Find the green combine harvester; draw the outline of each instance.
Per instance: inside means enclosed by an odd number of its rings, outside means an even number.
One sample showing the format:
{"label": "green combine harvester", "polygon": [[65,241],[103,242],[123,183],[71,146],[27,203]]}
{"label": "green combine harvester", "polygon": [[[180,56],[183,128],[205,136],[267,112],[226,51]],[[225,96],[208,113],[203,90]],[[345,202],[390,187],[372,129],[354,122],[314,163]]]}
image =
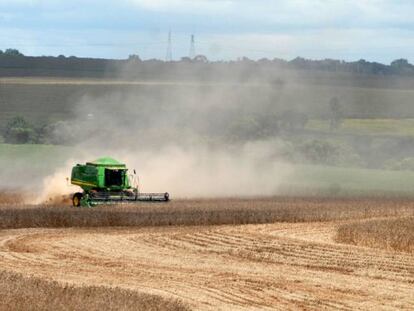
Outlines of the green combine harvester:
{"label": "green combine harvester", "polygon": [[78,192],[73,195],[72,201],[74,207],[90,207],[102,204],[112,204],[142,202],[165,202],[169,201],[169,193],[140,193],[137,182],[136,174],[134,169],[134,174],[128,174],[127,166],[109,157],[105,157],[85,164],[78,164],[72,168],[71,180],[71,184],[79,186],[83,189],[83,193]]}

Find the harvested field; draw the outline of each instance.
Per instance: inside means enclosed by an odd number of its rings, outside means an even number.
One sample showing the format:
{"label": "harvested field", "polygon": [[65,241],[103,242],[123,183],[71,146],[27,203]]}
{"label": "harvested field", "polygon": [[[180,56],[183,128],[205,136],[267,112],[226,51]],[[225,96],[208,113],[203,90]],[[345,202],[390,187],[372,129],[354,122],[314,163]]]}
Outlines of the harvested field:
{"label": "harvested field", "polygon": [[1,297],[0,310],[33,310],[34,308],[44,310],[141,310],[145,311],[150,310],[190,310],[182,303],[172,299],[168,299],[153,295],[142,294],[129,290],[99,286],[69,286],[53,281],[47,281],[39,278],[27,277],[15,273],[2,271],[0,274],[0,289]]}
{"label": "harvested field", "polygon": [[[414,201],[399,199],[369,199],[347,200],[304,198],[243,199],[174,201],[167,205],[145,204],[133,207],[107,207],[100,209],[75,209],[56,207],[56,214],[51,213],[52,207],[30,207],[14,209],[16,215],[13,219],[12,208],[1,207],[0,220],[4,229],[0,232],[0,266],[9,273],[18,273],[56,284],[70,284],[69,288],[112,288],[116,291],[126,291],[140,295],[160,296],[160,303],[172,303],[178,300],[195,310],[286,310],[299,309],[314,310],[327,309],[354,310],[389,309],[410,310],[414,309],[414,258],[409,254],[336,243],[335,238],[338,227],[362,218],[366,220],[413,216]],[[60,220],[52,223],[53,217]],[[70,290],[67,295],[70,302]]]}
{"label": "harvested field", "polygon": [[378,248],[409,252],[414,253],[414,220],[413,216],[408,218],[386,219],[372,220],[360,222],[345,224],[338,228],[336,239],[339,242]]}

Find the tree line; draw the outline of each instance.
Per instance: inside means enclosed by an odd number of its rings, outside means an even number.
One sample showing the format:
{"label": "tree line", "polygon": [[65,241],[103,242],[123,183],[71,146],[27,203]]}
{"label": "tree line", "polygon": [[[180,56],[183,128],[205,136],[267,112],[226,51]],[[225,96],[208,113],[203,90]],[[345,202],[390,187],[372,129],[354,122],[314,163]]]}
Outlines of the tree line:
{"label": "tree line", "polygon": [[202,76],[204,71],[208,72],[222,69],[223,73],[230,67],[234,69],[249,69],[244,71],[245,75],[276,69],[335,72],[342,72],[360,74],[414,76],[414,66],[405,59],[396,59],[388,65],[375,62],[370,62],[363,59],[351,62],[332,59],[314,60],[298,57],[292,60],[285,60],[277,58],[271,59],[264,58],[257,60],[252,60],[246,57],[228,61],[210,61],[205,55],[198,55],[193,58],[184,57],[176,61],[167,62],[157,59],[142,60],[138,55],[134,54],[123,60],[110,59],[82,58],[74,56],[42,56],[36,57],[23,55],[18,49],[8,49],[4,51],[0,50],[0,76],[37,76],[69,76],[92,77],[111,77],[123,74],[130,78],[145,77],[162,77],[167,78],[171,75],[184,74],[189,71],[194,70]]}

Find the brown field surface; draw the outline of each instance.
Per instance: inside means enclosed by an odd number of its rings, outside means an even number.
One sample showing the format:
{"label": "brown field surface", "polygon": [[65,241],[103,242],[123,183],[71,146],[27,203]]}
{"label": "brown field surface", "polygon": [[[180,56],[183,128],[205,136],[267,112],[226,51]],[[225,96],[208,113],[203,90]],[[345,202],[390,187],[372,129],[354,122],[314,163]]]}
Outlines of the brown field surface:
{"label": "brown field surface", "polygon": [[[102,304],[104,293],[113,298],[114,303],[105,305],[106,309],[128,308],[129,302],[142,300],[144,305],[153,300],[153,309],[178,309],[188,307],[195,310],[288,310],[301,309],[312,310],[331,309],[352,310],[401,309],[412,310],[414,306],[414,257],[408,253],[337,243],[337,230],[342,226],[360,220],[372,221],[382,219],[408,218],[414,215],[414,201],[401,199],[342,199],[292,198],[278,198],[174,201],[168,204],[148,204],[88,209],[73,209],[62,206],[11,206],[4,203],[0,208],[0,265],[5,272],[1,275],[1,292],[12,287],[8,299],[10,307],[20,296],[19,291],[28,291],[22,296],[43,297],[34,301],[50,302],[51,296],[62,296],[68,309],[83,309],[82,300],[87,307]],[[131,298],[122,305],[117,303],[127,296]],[[55,308],[65,309],[56,303]],[[37,309],[43,309],[41,303]]]}
{"label": "brown field surface", "polygon": [[139,311],[156,310],[173,310],[171,311],[191,310],[178,300],[165,298],[158,295],[150,295],[139,293],[134,291],[104,286],[76,286],[63,284],[55,281],[50,281],[39,278],[23,276],[16,273],[2,271],[0,274],[0,289],[1,297],[0,310],[90,310],[135,310]]}

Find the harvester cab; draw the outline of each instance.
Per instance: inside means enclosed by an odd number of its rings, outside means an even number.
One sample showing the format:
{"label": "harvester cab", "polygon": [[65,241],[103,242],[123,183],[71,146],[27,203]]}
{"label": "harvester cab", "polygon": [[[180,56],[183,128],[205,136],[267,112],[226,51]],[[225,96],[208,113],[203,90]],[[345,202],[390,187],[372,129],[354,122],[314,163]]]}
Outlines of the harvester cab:
{"label": "harvester cab", "polygon": [[74,207],[85,206],[89,207],[101,204],[112,204],[142,202],[165,202],[169,201],[169,193],[140,193],[135,170],[133,175],[129,175],[127,166],[109,157],[105,157],[85,164],[78,164],[72,168],[71,180],[71,184],[76,185],[82,188],[83,192],[78,192],[73,195],[72,201]]}

